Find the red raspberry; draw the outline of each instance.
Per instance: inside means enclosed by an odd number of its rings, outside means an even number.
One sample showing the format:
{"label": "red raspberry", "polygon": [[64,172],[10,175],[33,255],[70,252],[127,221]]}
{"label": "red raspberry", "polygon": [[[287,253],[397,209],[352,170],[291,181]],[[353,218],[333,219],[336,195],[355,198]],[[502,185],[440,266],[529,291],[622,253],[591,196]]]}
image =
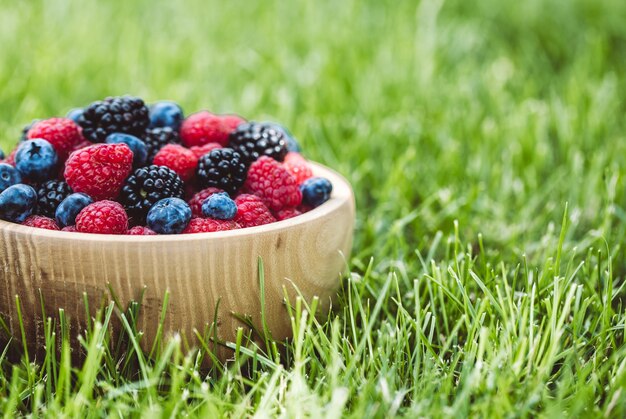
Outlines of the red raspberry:
{"label": "red raspberry", "polygon": [[71,226],[67,226],[61,229],[61,231],[70,232],[77,232],[75,224]]}
{"label": "red raspberry", "polygon": [[223,146],[227,145],[229,138],[229,134],[235,129],[232,115],[227,117],[213,114],[207,111],[202,111],[191,115],[182,122],[180,130],[180,134],[183,144],[188,147],[195,146],[200,146],[212,142],[216,142]]}
{"label": "red raspberry", "polygon": [[280,221],[292,218],[298,216],[302,214],[303,213],[296,208],[285,208],[281,210],[280,210],[275,213],[275,216],[278,221]]}
{"label": "red raspberry", "polygon": [[95,200],[113,199],[117,197],[124,182],[132,169],[133,153],[126,144],[98,144],[73,152],[66,162],[64,173],[66,181],[75,192],[84,192]]}
{"label": "red raspberry", "polygon": [[15,167],[15,156],[17,152],[17,148],[15,148],[2,162],[10,165],[14,167]]}
{"label": "red raspberry", "polygon": [[289,152],[285,157],[283,165],[287,170],[295,178],[298,185],[302,184],[306,180],[314,176],[311,168],[308,164],[305,158],[300,154],[296,152]]}
{"label": "red raspberry", "polygon": [[[89,141],[85,140],[84,140],[74,146],[71,151],[70,154],[75,151],[83,149],[87,147],[92,146],[95,144]],[[67,162],[63,162],[61,169],[59,174],[60,180],[65,180],[63,179],[65,168],[65,163]]]}
{"label": "red raspberry", "polygon": [[192,218],[190,222],[182,234],[190,234],[222,231],[233,230],[241,227],[235,222],[231,220],[219,220],[208,218]]}
{"label": "red raspberry", "polygon": [[158,151],[153,160],[153,164],[161,166],[165,166],[171,169],[178,174],[181,179],[186,182],[190,180],[194,177],[198,163],[198,157],[190,150],[177,144],[170,144],[166,145]]}
{"label": "red raspberry", "polygon": [[219,143],[211,142],[212,143],[208,143],[201,146],[193,146],[189,149],[199,158],[200,158],[211,151],[215,149],[222,148],[222,147]]}
{"label": "red raspberry", "polygon": [[46,140],[53,146],[57,153],[60,160],[65,160],[75,145],[84,140],[79,127],[73,120],[66,118],[52,118],[35,123],[28,132],[28,139],[42,138]]}
{"label": "red raspberry", "polygon": [[235,202],[237,205],[237,214],[234,219],[241,227],[252,227],[276,222],[276,220],[267,207],[260,198],[255,195],[247,194],[241,194],[235,198]]}
{"label": "red raspberry", "polygon": [[122,205],[116,202],[107,200],[103,200],[91,204],[84,208],[78,215],[76,219],[76,231],[83,233],[108,234],[125,234],[128,229],[128,217]]}
{"label": "red raspberry", "polygon": [[54,230],[59,231],[60,229],[55,220],[44,216],[32,215],[27,218],[22,224],[26,226],[44,229],[50,230]]}
{"label": "red raspberry", "polygon": [[147,227],[143,226],[136,226],[127,231],[127,235],[157,235],[157,233]]}
{"label": "red raspberry", "polygon": [[272,210],[277,211],[285,207],[296,207],[301,203],[302,195],[295,178],[278,162],[271,158],[266,156],[262,156],[251,165],[244,186],[246,190],[262,198],[265,204]]}
{"label": "red raspberry", "polygon": [[192,211],[192,217],[203,217],[202,210],[202,205],[205,200],[210,196],[214,194],[214,193],[223,192],[221,189],[213,187],[209,187],[202,190],[194,195],[188,202],[189,205]]}
{"label": "red raspberry", "polygon": [[222,115],[221,117],[224,124],[226,126],[231,130],[231,132],[235,130],[239,125],[246,122],[247,121],[243,118],[237,115]]}

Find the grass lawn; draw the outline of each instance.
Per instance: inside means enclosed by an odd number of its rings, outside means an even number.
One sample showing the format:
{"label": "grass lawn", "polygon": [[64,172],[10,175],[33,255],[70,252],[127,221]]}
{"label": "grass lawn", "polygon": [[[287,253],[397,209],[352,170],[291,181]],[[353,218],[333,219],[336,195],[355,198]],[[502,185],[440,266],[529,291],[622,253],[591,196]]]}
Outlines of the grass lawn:
{"label": "grass lawn", "polygon": [[255,120],[269,119],[283,122],[298,136],[309,157],[340,171],[354,184],[359,215],[353,251],[340,296],[342,304],[326,323],[303,314],[294,320],[295,338],[279,360],[273,352],[207,372],[199,370],[196,354],[185,354],[178,340],[171,340],[153,360],[128,349],[122,357],[101,346],[106,337],[97,324],[83,343],[91,348],[84,364],[71,369],[67,358],[36,364],[29,357],[12,364],[0,347],[0,411],[9,417],[18,414],[89,417],[140,415],[335,417],[342,414],[354,417],[546,416],[622,417],[626,416],[626,183],[626,3],[622,0],[490,0],[356,1],[263,2],[190,0],[185,2],[44,0],[22,1],[0,0],[0,146],[8,152],[30,119],[57,115],[105,96],[132,93],[150,101],[175,98],[188,113],[204,108],[219,112],[236,112]]}

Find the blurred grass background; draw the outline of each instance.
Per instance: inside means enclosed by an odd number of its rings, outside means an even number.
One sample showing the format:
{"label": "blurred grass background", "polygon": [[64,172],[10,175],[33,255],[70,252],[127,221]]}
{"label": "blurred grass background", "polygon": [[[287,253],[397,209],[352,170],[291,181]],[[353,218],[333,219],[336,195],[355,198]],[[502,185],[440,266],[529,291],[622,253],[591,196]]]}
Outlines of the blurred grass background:
{"label": "blurred grass background", "polygon": [[[351,269],[361,275],[372,257],[374,274],[367,286],[368,295],[375,297],[392,267],[408,279],[424,276],[425,268],[414,255],[429,252],[443,271],[456,260],[449,247],[435,245],[441,240],[451,243],[460,236],[463,249],[475,249],[485,273],[496,266],[514,270],[525,262],[538,269],[557,253],[561,221],[567,201],[569,226],[562,247],[570,257],[585,257],[590,247],[609,250],[616,284],[622,284],[626,268],[623,247],[626,231],[624,180],[626,151],[626,2],[619,0],[528,0],[523,2],[491,0],[355,1],[263,2],[193,0],[178,2],[152,1],[0,0],[0,143],[7,152],[18,139],[22,127],[32,119],[64,114],[67,110],[110,95],[135,94],[150,102],[164,98],[178,101],[188,114],[201,109],[238,113],[250,119],[282,121],[299,138],[307,156],[339,170],[352,182],[357,196],[358,222]],[[623,289],[615,298],[617,341],[623,346]],[[409,293],[411,287],[400,284],[400,291]],[[609,301],[598,291],[598,301]]]}

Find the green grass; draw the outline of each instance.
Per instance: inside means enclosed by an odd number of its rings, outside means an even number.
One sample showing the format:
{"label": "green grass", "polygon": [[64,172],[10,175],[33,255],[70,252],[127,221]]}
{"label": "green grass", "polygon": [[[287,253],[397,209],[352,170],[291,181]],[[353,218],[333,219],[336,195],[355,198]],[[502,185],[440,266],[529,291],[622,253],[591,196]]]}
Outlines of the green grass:
{"label": "green grass", "polygon": [[151,101],[166,98],[178,100],[188,112],[203,108],[284,122],[300,139],[309,157],[339,170],[353,183],[357,199],[358,219],[353,253],[340,296],[342,304],[327,322],[315,320],[310,312],[294,315],[294,338],[278,361],[276,351],[255,355],[241,346],[239,361],[207,372],[197,367],[204,352],[185,354],[178,339],[165,343],[163,351],[150,358],[133,351],[132,309],[127,324],[130,345],[123,353],[107,348],[106,312],[82,341],[89,349],[87,360],[71,369],[66,343],[56,356],[36,365],[29,357],[10,364],[7,351],[0,355],[0,413],[51,416],[193,415],[349,417],[421,416],[548,417],[624,417],[626,413],[626,250],[626,3],[621,0],[467,1],[463,0],[302,2],[186,1],[0,1],[0,143],[6,151],[17,140],[22,126],[33,118],[64,114],[68,109],[113,94],[133,93]]}

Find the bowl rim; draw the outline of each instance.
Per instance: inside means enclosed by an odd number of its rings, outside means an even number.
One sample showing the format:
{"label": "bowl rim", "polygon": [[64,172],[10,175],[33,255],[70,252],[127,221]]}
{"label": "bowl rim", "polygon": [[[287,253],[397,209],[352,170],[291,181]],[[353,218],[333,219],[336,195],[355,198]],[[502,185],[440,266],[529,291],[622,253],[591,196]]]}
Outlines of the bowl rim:
{"label": "bowl rim", "polygon": [[76,241],[112,243],[161,243],[216,240],[253,235],[276,233],[306,224],[312,221],[326,217],[347,203],[354,205],[354,197],[352,189],[348,181],[336,171],[316,162],[309,161],[315,176],[320,176],[329,179],[333,186],[333,191],[330,199],[323,204],[299,216],[265,225],[226,231],[189,234],[141,236],[95,234],[48,230],[37,228],[0,220],[0,232],[4,231],[34,237]]}

